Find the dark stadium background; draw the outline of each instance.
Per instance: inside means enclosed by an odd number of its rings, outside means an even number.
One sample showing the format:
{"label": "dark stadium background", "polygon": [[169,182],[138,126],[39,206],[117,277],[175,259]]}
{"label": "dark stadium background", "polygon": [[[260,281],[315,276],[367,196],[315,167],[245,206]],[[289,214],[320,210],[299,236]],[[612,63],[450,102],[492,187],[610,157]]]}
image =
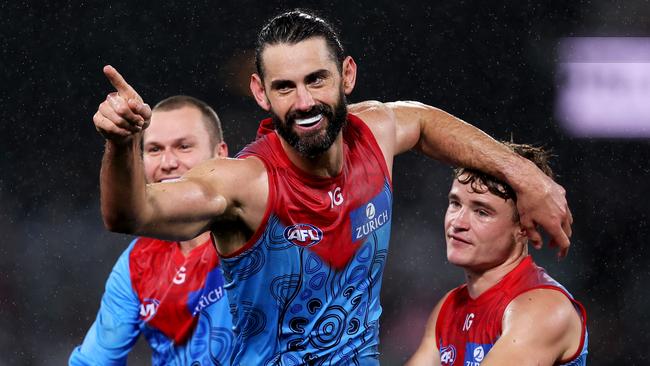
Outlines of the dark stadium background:
{"label": "dark stadium background", "polygon": [[[567,191],[575,220],[573,242],[569,258],[557,263],[552,250],[533,251],[533,256],[587,306],[591,365],[649,365],[650,259],[647,254],[648,236],[650,145],[648,139],[577,139],[569,137],[553,118],[557,40],[569,36],[650,36],[649,1],[449,1],[445,2],[389,1],[238,1],[100,2],[44,2],[10,1],[0,3],[0,250],[0,365],[64,365],[73,346],[79,343],[94,318],[108,273],[130,238],[104,231],[98,208],[98,176],[103,144],[90,119],[111,87],[100,72],[103,64],[114,64],[150,104],[172,94],[189,94],[207,101],[219,112],[232,153],[237,151],[254,136],[257,122],[264,115],[247,93],[254,36],[262,23],[274,12],[298,6],[318,9],[341,29],[344,43],[359,65],[358,84],[350,100],[418,100],[447,110],[499,138],[546,145],[559,156],[553,165]],[[411,153],[397,158],[394,174],[395,201],[392,243],[383,285],[382,365],[399,365],[416,348],[428,312],[444,292],[462,281],[461,271],[446,264],[441,230],[450,171],[448,167]],[[147,348],[140,343],[131,358],[133,364],[149,363]]]}

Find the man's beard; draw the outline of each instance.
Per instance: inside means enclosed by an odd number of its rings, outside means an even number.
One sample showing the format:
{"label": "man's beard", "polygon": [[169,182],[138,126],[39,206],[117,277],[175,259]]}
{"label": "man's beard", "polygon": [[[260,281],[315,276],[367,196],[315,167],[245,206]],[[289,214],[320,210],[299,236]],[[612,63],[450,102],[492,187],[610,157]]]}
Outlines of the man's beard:
{"label": "man's beard", "polygon": [[[322,154],[330,148],[336,139],[339,133],[345,125],[347,120],[347,107],[345,95],[342,91],[338,101],[334,108],[321,103],[317,104],[310,110],[306,112],[296,111],[289,112],[286,117],[286,122],[282,122],[279,116],[272,110],[270,111],[274,126],[279,135],[302,156],[309,158],[313,158]],[[312,117],[322,114],[322,117],[327,119],[327,125],[324,134],[322,128],[304,133],[300,135],[293,130],[296,119],[303,119]]]}

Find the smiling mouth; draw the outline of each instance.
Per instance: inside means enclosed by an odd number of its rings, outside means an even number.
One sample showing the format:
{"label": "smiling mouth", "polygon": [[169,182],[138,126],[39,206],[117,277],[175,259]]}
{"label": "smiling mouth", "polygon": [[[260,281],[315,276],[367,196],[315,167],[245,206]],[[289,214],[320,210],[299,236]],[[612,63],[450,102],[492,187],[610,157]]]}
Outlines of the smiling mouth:
{"label": "smiling mouth", "polygon": [[166,183],[179,181],[182,178],[180,177],[174,177],[170,178],[165,178],[158,181],[158,183]]}
{"label": "smiling mouth", "polygon": [[305,128],[313,127],[314,126],[322,120],[323,116],[322,114],[318,114],[318,115],[308,118],[302,119],[295,119],[295,123],[299,126]]}

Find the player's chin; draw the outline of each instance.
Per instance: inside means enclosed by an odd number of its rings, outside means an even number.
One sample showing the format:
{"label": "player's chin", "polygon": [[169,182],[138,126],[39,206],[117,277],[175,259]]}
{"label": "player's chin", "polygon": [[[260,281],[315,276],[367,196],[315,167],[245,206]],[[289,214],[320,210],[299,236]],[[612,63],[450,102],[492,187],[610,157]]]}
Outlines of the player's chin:
{"label": "player's chin", "polygon": [[464,266],[470,263],[470,259],[471,255],[469,248],[457,248],[448,245],[447,250],[447,259],[450,264],[458,266]]}

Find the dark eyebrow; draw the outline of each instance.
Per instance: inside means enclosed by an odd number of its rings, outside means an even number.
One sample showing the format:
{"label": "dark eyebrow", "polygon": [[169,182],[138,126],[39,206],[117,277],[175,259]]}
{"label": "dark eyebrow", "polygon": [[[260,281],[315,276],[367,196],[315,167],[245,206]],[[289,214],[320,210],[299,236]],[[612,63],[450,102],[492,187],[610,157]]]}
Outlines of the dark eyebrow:
{"label": "dark eyebrow", "polygon": [[324,69],[320,69],[307,75],[304,79],[306,83],[310,83],[318,78],[325,78],[329,76],[330,76],[330,72],[328,70]]}
{"label": "dark eyebrow", "polygon": [[[312,82],[318,78],[324,78],[329,77],[331,73],[326,69],[320,69],[305,76],[304,81],[308,83]],[[290,88],[295,86],[294,81],[281,79],[279,80],[273,80],[270,85],[272,90],[276,90],[286,88]]]}
{"label": "dark eyebrow", "polygon": [[495,212],[495,209],[490,205],[484,202],[476,200],[471,200],[470,202],[473,206],[483,208],[489,210],[487,211]]}
{"label": "dark eyebrow", "polygon": [[272,90],[276,90],[295,86],[295,85],[292,81],[288,80],[273,80],[270,85]]}
{"label": "dark eyebrow", "polygon": [[[472,199],[468,202],[471,206],[483,208],[489,210],[487,211],[495,212],[495,209],[490,205],[484,202],[479,200],[474,200]],[[454,193],[450,193],[448,196],[449,201],[450,200],[458,201],[460,200],[458,196]]]}

